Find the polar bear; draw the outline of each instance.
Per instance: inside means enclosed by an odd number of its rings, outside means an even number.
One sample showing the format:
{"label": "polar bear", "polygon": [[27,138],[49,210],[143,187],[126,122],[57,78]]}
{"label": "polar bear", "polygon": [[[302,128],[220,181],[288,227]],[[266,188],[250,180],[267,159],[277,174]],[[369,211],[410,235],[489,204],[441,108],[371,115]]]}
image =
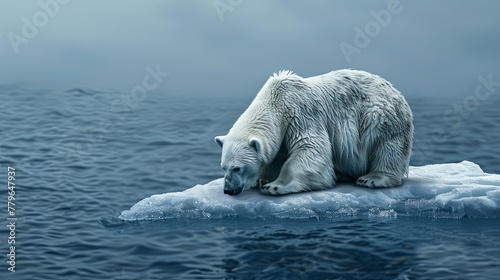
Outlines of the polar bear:
{"label": "polar bear", "polygon": [[290,71],[281,71],[269,78],[245,112],[236,121],[226,136],[215,136],[215,141],[222,149],[221,166],[225,172],[224,179],[224,194],[236,195],[252,187],[258,187],[262,193],[276,195],[332,188],[339,181],[355,182],[359,186],[372,188],[391,187],[401,185],[408,172],[413,136],[412,112],[404,97],[386,80],[376,75],[363,71],[344,69],[313,77],[303,78]]}

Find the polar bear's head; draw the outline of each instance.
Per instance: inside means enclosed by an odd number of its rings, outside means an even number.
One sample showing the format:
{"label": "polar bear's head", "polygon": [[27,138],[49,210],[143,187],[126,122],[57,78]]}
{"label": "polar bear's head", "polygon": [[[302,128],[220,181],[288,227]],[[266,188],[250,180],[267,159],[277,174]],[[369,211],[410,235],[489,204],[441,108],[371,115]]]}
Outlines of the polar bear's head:
{"label": "polar bear's head", "polygon": [[225,171],[224,180],[224,194],[237,195],[243,191],[256,186],[257,182],[258,176],[264,164],[263,153],[262,154],[263,144],[260,138],[254,137],[247,138],[245,137],[240,137],[236,138],[228,136],[218,136],[213,140],[222,148],[221,165],[222,169]]}

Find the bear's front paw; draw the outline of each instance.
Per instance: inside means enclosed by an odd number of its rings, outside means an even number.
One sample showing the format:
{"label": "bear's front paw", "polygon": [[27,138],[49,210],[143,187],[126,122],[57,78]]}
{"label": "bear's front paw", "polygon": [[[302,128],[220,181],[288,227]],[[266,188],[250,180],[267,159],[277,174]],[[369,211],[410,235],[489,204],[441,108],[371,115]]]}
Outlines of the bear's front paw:
{"label": "bear's front paw", "polygon": [[287,192],[283,192],[284,186],[274,183],[269,183],[259,187],[261,193],[263,194],[278,195],[286,193]]}
{"label": "bear's front paw", "polygon": [[261,192],[261,193],[265,194],[276,195],[282,195],[301,192],[306,191],[310,191],[311,189],[306,186],[295,181],[292,181],[288,183],[284,184],[279,183],[275,181],[270,183],[266,184],[259,188]]}
{"label": "bear's front paw", "polygon": [[391,177],[389,173],[376,172],[372,172],[368,174],[360,177],[356,180],[356,184],[363,187],[374,188],[381,188],[392,187],[397,186],[401,184],[401,180],[400,179],[398,180],[396,176],[392,175]]}
{"label": "bear's front paw", "polygon": [[263,186],[269,182],[267,181],[262,179],[258,179],[256,183],[256,187],[260,189],[262,189]]}

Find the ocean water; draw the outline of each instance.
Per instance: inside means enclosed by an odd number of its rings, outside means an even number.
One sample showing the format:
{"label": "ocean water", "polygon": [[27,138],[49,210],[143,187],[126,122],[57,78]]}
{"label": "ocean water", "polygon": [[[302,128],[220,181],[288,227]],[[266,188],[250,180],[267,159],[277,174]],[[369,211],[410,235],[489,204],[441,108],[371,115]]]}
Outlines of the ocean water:
{"label": "ocean water", "polygon": [[[0,227],[1,279],[339,279],[497,279],[500,269],[500,218],[487,216],[479,218],[464,216],[450,218],[412,215],[353,215],[300,219],[270,217],[260,218],[223,217],[215,219],[183,218],[125,221],[118,216],[143,199],[156,194],[183,191],[197,184],[205,184],[222,176],[219,164],[220,150],[213,140],[213,136],[224,134],[251,101],[252,97],[180,96],[164,92],[150,92],[142,99],[130,98],[127,92],[75,88],[66,91],[30,90],[15,85],[0,87],[0,108],[3,116],[0,125],[0,169],[6,186],[8,166],[15,168],[16,198],[16,273],[9,272],[7,260],[9,229],[5,226]],[[492,94],[489,99],[471,104],[461,113],[452,111],[455,105],[467,101],[407,97],[414,114],[415,138],[413,166],[468,161],[478,164],[484,172],[500,174],[500,97]],[[0,193],[2,221],[7,226],[7,189]]]}

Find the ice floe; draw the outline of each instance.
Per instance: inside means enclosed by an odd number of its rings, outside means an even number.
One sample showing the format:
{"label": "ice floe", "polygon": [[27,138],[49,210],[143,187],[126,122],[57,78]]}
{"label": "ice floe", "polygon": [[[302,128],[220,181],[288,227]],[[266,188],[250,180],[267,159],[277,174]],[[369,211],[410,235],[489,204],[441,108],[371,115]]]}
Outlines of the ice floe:
{"label": "ice floe", "polygon": [[154,195],[140,201],[128,210],[122,211],[120,218],[127,221],[140,220],[183,218],[206,219],[229,218],[332,218],[350,216],[375,216],[379,217],[420,216],[438,218],[493,218],[500,217],[500,175],[484,173],[478,165],[467,161],[457,163],[437,164],[410,168],[409,177],[401,187],[382,189],[366,189],[351,184],[341,183],[329,190],[278,196],[261,195],[257,190],[248,190],[236,196],[223,195],[223,179],[218,179],[203,185],[197,185],[184,191]]}

